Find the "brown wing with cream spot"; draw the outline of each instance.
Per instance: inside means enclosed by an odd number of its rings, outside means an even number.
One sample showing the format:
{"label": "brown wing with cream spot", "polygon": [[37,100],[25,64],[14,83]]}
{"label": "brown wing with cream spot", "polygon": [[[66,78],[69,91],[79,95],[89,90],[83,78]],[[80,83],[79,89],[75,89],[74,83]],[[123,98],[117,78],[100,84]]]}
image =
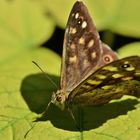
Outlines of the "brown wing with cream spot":
{"label": "brown wing with cream spot", "polygon": [[[82,2],[78,1],[74,4],[74,5],[70,14],[66,28],[64,40],[63,49],[63,55],[61,71],[61,88],[63,92],[68,93],[74,89],[74,88],[91,74],[98,68],[104,64],[106,64],[103,59],[102,61],[102,56],[104,53],[106,49],[105,45],[100,41],[99,35],[94,24],[93,23],[91,18],[86,7]],[[111,50],[109,50],[110,56],[112,52],[113,53],[115,53]]]}
{"label": "brown wing with cream spot", "polygon": [[74,5],[70,14],[66,28],[65,37],[64,36],[63,55],[62,65],[61,80],[61,89],[65,92],[70,92],[75,86],[86,78],[89,74],[93,72],[95,68],[98,63],[100,56],[101,58],[102,51],[98,33],[90,17],[86,7],[85,6],[82,2],[77,1]]}

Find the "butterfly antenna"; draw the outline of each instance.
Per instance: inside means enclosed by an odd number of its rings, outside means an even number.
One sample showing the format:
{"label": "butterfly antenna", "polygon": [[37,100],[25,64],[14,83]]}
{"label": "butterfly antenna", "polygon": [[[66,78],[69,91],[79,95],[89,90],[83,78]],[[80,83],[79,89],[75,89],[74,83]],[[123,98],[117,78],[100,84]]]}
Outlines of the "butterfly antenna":
{"label": "butterfly antenna", "polygon": [[48,74],[44,72],[42,68],[34,61],[31,62],[34,63],[41,71],[48,80],[57,88],[58,88],[57,84],[50,78]]}
{"label": "butterfly antenna", "polygon": [[24,136],[24,138],[26,138],[30,131],[35,127],[36,123],[35,122],[29,130],[28,130]]}
{"label": "butterfly antenna", "polygon": [[[32,61],[41,71],[47,79],[48,80],[57,88],[58,88],[58,87],[54,81],[47,75],[49,74],[46,74],[40,66],[34,61]],[[38,121],[34,121],[34,123],[31,127],[26,133],[24,136],[25,139],[29,133],[35,126],[37,122]],[[50,101],[47,106],[45,110],[41,115],[42,117],[45,113],[45,111],[46,113],[49,107],[52,102]]]}
{"label": "butterfly antenna", "polygon": [[[26,133],[24,136],[24,138],[26,138],[30,131],[34,128],[37,123],[37,121],[42,117],[39,117],[39,118],[32,122],[34,122],[34,123],[31,127]],[[52,102],[49,102],[45,110],[41,115],[42,116],[44,116],[47,111],[49,107]]]}

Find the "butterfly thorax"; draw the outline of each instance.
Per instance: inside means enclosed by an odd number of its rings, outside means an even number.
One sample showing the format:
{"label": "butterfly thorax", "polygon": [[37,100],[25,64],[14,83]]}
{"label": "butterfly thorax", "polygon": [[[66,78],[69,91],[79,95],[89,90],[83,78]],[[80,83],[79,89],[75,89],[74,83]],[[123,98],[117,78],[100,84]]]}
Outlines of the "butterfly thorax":
{"label": "butterfly thorax", "polygon": [[64,110],[65,106],[65,102],[67,97],[66,98],[66,93],[62,90],[58,90],[55,92],[53,92],[51,102],[57,106],[62,110]]}

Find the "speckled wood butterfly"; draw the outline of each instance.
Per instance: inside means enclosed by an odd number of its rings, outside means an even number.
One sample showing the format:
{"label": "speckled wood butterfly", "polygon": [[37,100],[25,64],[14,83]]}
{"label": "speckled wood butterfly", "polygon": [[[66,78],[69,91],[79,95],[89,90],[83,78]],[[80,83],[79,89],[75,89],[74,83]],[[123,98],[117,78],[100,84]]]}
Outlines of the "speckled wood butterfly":
{"label": "speckled wood butterfly", "polygon": [[127,57],[122,59],[118,59],[116,53],[111,50],[108,46],[101,41],[98,33],[94,24],[93,23],[91,18],[85,5],[81,1],[77,1],[74,5],[70,14],[66,28],[64,40],[62,61],[61,76],[60,89],[55,93],[53,93],[51,102],[57,105],[63,110],[65,106],[74,105],[82,106],[85,105],[96,105],[108,103],[112,99],[116,99],[121,97],[124,95],[130,95],[134,96],[139,97],[140,93],[140,57],[136,56]]}

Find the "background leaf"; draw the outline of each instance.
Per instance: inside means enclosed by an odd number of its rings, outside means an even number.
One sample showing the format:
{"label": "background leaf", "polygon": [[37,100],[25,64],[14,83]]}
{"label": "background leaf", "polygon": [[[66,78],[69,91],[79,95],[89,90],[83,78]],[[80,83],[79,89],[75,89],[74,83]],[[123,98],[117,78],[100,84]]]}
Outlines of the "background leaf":
{"label": "background leaf", "polygon": [[[97,26],[98,30],[108,29],[115,33],[118,33],[122,35],[134,37],[140,37],[140,28],[139,30],[140,20],[139,13],[138,13],[140,6],[140,1],[138,0],[133,0],[135,1],[129,0],[83,0],[86,5],[88,8],[92,17],[94,20]],[[61,0],[62,1],[54,0],[51,1],[47,0],[43,0],[43,2],[41,1],[44,8],[45,9],[51,13],[55,21],[59,26],[64,28],[65,27],[69,12],[70,12],[72,6],[75,1],[73,0],[69,1]],[[65,8],[62,7],[65,6]]]}
{"label": "background leaf", "polygon": [[120,57],[121,59],[121,57],[125,57],[133,55],[139,55],[140,53],[140,42],[133,42],[135,43],[131,43],[121,47],[122,48],[118,49],[118,53]]}
{"label": "background leaf", "polygon": [[33,1],[23,0],[19,0],[21,1],[0,1],[0,38],[1,46],[3,46],[8,47],[6,46],[15,47],[15,46],[22,47],[35,47],[47,39],[49,39],[52,34],[54,30],[54,23],[52,19],[48,16],[46,16],[38,5],[38,4]]}

